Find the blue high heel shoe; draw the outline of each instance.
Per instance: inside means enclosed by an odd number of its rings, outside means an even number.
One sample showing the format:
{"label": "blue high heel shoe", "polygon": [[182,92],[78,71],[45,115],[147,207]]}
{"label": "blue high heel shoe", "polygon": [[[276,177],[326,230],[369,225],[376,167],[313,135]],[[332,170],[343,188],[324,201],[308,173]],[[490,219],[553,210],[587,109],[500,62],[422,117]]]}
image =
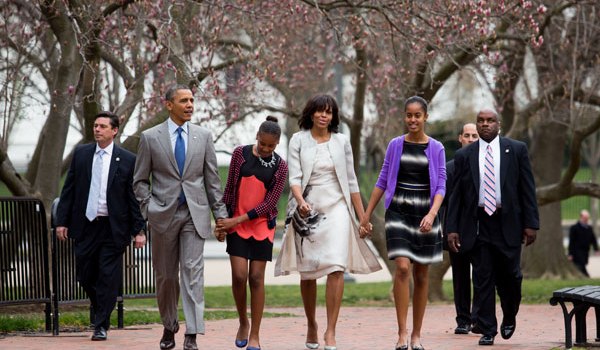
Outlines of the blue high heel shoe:
{"label": "blue high heel shoe", "polygon": [[235,346],[239,348],[241,348],[246,347],[246,346],[248,343],[248,339],[238,340],[237,338],[235,341]]}
{"label": "blue high heel shoe", "polygon": [[246,349],[247,350],[261,350],[261,348],[259,347],[248,346]]}

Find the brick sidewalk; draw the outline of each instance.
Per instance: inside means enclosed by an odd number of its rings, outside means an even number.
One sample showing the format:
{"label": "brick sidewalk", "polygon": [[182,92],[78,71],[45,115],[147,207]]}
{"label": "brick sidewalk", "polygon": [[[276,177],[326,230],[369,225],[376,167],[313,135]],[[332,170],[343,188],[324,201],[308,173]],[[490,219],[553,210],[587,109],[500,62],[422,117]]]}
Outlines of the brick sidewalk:
{"label": "brick sidewalk", "polygon": [[[452,305],[429,305],[426,313],[422,337],[425,348],[429,350],[485,349],[496,350],[521,349],[534,350],[564,349],[564,333],[562,313],[559,306],[541,305],[522,305],[517,321],[517,329],[513,338],[507,341],[498,336],[493,347],[482,347],[477,345],[479,335],[454,335],[454,309]],[[92,332],[78,333],[62,333],[57,337],[46,335],[9,335],[0,340],[0,349],[32,349],[55,350],[88,349],[159,349],[158,344],[163,328],[159,325],[155,324],[128,328],[123,330],[110,329],[108,342],[93,342],[89,340]],[[337,345],[340,350],[361,349],[394,349],[397,331],[394,308],[363,308],[342,306],[337,332]],[[266,309],[271,312],[287,312],[298,316],[292,317],[263,319],[261,335],[262,348],[266,350],[304,350],[305,330],[305,321],[301,307],[288,309]],[[199,348],[217,350],[236,349],[233,342],[237,329],[237,320],[231,319],[207,322],[206,335],[198,338]],[[592,340],[595,335],[593,312],[588,312],[588,339]],[[325,324],[325,308],[319,307],[317,311],[321,337]],[[177,344],[176,349],[182,349],[184,325],[176,337]],[[409,328],[411,318],[409,308]]]}

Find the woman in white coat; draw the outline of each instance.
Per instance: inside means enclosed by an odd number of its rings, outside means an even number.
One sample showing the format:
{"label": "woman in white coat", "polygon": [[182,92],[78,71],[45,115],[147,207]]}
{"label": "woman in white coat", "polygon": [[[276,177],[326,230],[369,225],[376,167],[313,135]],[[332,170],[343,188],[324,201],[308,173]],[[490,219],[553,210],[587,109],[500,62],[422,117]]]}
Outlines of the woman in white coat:
{"label": "woman in white coat", "polygon": [[328,95],[317,95],[308,101],[299,120],[301,131],[293,135],[289,142],[288,159],[291,193],[283,245],[277,261],[275,275],[286,275],[293,271],[299,272],[301,276],[300,286],[307,322],[306,348],[317,349],[319,344],[316,316],[316,279],[327,275],[326,292],[327,326],[324,334],[325,350],[336,350],[335,331],[343,294],[345,270],[352,273],[369,273],[381,269],[376,257],[363,239],[369,230],[359,227],[357,217],[363,219],[364,209],[360,196],[358,183],[353,167],[352,151],[348,138],[337,132],[339,123],[338,107],[334,98]]}

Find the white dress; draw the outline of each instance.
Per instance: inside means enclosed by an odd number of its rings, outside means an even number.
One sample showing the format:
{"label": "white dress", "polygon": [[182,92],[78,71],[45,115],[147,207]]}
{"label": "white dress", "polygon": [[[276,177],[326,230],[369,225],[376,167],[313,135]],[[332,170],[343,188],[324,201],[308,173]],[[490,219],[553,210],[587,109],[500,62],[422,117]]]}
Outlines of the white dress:
{"label": "white dress", "polygon": [[286,232],[276,266],[276,275],[286,275],[293,271],[299,272],[303,280],[320,278],[336,271],[347,271],[355,273],[368,273],[381,269],[375,256],[358,235],[356,222],[349,209],[340,186],[328,146],[329,141],[317,145],[314,161],[313,171],[303,194],[305,201],[311,205],[312,209],[308,225],[302,230],[295,229],[294,223],[287,225]]}

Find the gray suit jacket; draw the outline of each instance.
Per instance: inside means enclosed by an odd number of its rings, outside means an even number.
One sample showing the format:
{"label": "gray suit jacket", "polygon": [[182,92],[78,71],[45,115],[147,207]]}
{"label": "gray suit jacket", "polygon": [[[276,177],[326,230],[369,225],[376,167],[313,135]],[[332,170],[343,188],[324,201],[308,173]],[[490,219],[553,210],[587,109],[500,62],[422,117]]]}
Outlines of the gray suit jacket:
{"label": "gray suit jacket", "polygon": [[206,238],[211,234],[210,217],[211,210],[215,218],[227,218],[227,212],[222,200],[222,193],[213,141],[210,131],[199,126],[189,123],[188,147],[186,151],[186,158],[183,175],[180,176],[171,143],[167,121],[143,132],[141,136],[136,162],[133,183],[136,197],[140,202],[142,215],[147,219],[150,228],[159,232],[167,232],[178,205],[179,192],[183,189],[195,228],[201,237]]}

